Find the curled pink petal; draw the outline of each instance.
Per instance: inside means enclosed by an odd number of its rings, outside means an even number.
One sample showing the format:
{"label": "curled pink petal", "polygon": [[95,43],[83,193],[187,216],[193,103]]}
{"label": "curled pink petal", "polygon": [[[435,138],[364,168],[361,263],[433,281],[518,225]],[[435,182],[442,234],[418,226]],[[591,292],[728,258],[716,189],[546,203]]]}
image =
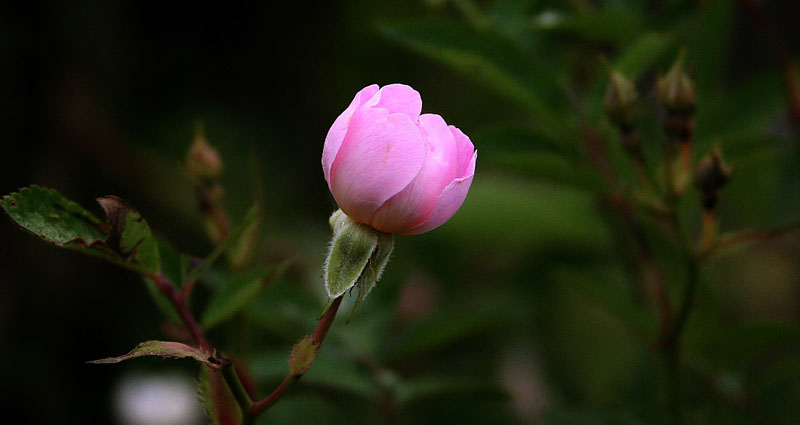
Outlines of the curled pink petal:
{"label": "curled pink petal", "polygon": [[477,158],[477,150],[473,155],[467,167],[467,174],[463,177],[453,180],[442,192],[431,215],[418,225],[410,229],[397,233],[404,235],[412,235],[424,233],[439,227],[452,217],[464,202],[474,176],[475,163]]}
{"label": "curled pink petal", "polygon": [[351,118],[359,107],[371,98],[378,92],[379,88],[377,84],[373,84],[364,88],[357,93],[351,103],[337,118],[329,130],[324,143],[322,159],[322,165],[326,182],[328,182],[330,189],[330,170],[336,156],[350,124]]}
{"label": "curled pink petal", "polygon": [[431,114],[424,114],[419,117],[419,127],[422,132],[426,148],[426,155],[424,163],[420,171],[411,183],[382,206],[375,214],[370,222],[373,227],[386,233],[397,233],[408,229],[418,224],[430,215],[440,195],[445,187],[457,177],[458,168],[458,147],[454,136],[443,119],[439,115]]}
{"label": "curled pink petal", "polygon": [[381,88],[378,93],[374,95],[367,102],[367,106],[387,109],[391,113],[403,113],[407,115],[414,121],[419,118],[422,106],[420,94],[415,90],[409,86],[402,84],[390,84]]}
{"label": "curled pink petal", "polygon": [[332,193],[340,208],[355,221],[368,224],[374,212],[390,198],[402,190],[411,182],[421,169],[425,156],[425,147],[419,128],[407,115],[399,113],[389,114],[385,108],[360,109],[351,120],[349,129],[335,159],[330,172],[330,184]]}

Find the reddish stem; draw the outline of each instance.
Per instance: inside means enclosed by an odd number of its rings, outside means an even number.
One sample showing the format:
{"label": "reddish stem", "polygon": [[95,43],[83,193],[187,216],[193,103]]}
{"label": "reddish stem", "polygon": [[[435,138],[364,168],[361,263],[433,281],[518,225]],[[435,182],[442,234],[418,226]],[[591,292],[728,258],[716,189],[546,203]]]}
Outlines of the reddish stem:
{"label": "reddish stem", "polygon": [[[275,389],[272,393],[262,400],[253,403],[250,412],[251,416],[255,417],[261,414],[277,402],[303,375],[290,372]],[[311,337],[311,341],[319,349],[332,324],[344,296],[340,296],[335,298],[330,306],[323,314],[318,323]]]}
{"label": "reddish stem", "polygon": [[183,321],[186,328],[189,332],[195,342],[205,351],[211,352],[211,348],[205,337],[202,329],[186,306],[185,300],[175,289],[163,274],[159,271],[157,274],[147,276],[154,283],[161,293],[167,297]]}

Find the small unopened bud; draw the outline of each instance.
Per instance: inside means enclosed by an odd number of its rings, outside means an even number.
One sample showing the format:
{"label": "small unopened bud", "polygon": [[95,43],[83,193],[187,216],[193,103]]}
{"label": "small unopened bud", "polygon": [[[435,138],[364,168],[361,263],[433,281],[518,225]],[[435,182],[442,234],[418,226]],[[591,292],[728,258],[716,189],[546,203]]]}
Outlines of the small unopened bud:
{"label": "small unopened bud", "polygon": [[719,148],[714,148],[711,152],[704,156],[698,164],[694,173],[694,184],[701,193],[702,201],[704,209],[711,209],[715,207],[718,199],[718,191],[725,186],[730,179],[732,174],[732,169],[723,159]]}
{"label": "small unopened bud", "polygon": [[605,113],[611,122],[623,128],[632,126],[638,114],[639,94],[634,84],[618,71],[611,71],[609,81],[606,87],[605,95],[603,104]]}
{"label": "small unopened bud", "polygon": [[683,69],[684,57],[682,53],[670,70],[663,76],[659,77],[656,86],[657,95],[659,100],[666,110],[671,113],[684,114],[689,114],[694,111],[696,104],[696,94],[693,81]]}
{"label": "small unopened bud", "polygon": [[190,178],[201,182],[215,179],[219,177],[222,171],[223,165],[221,157],[218,153],[207,141],[204,135],[202,128],[198,128],[192,145],[187,152],[186,161],[186,171]]}

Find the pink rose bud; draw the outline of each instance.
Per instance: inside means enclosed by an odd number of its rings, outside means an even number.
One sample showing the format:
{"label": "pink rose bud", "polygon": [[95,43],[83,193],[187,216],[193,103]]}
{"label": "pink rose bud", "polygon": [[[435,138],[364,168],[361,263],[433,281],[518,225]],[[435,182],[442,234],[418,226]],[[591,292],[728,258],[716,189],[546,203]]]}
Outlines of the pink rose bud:
{"label": "pink rose bud", "polygon": [[460,207],[465,199],[473,178],[477,154],[469,138],[456,127],[447,125],[438,114],[420,114],[422,103],[419,93],[407,85],[392,84],[380,88],[376,85],[371,85],[359,91],[347,109],[335,120],[326,137],[322,158],[323,171],[330,190],[340,208],[354,221],[368,225],[382,232],[409,235],[424,233],[444,224]]}

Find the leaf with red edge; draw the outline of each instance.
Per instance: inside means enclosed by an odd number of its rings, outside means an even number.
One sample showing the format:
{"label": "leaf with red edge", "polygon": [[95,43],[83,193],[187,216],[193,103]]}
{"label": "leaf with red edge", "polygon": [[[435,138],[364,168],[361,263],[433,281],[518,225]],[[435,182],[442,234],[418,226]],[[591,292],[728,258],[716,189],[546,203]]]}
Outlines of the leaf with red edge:
{"label": "leaf with red edge", "polygon": [[177,342],[169,341],[156,341],[154,340],[141,343],[125,355],[107,358],[91,361],[88,363],[97,364],[103,364],[116,363],[134,358],[146,356],[156,356],[164,358],[178,359],[183,358],[191,358],[206,365],[213,369],[218,369],[226,365],[227,362],[216,357],[200,349]]}

